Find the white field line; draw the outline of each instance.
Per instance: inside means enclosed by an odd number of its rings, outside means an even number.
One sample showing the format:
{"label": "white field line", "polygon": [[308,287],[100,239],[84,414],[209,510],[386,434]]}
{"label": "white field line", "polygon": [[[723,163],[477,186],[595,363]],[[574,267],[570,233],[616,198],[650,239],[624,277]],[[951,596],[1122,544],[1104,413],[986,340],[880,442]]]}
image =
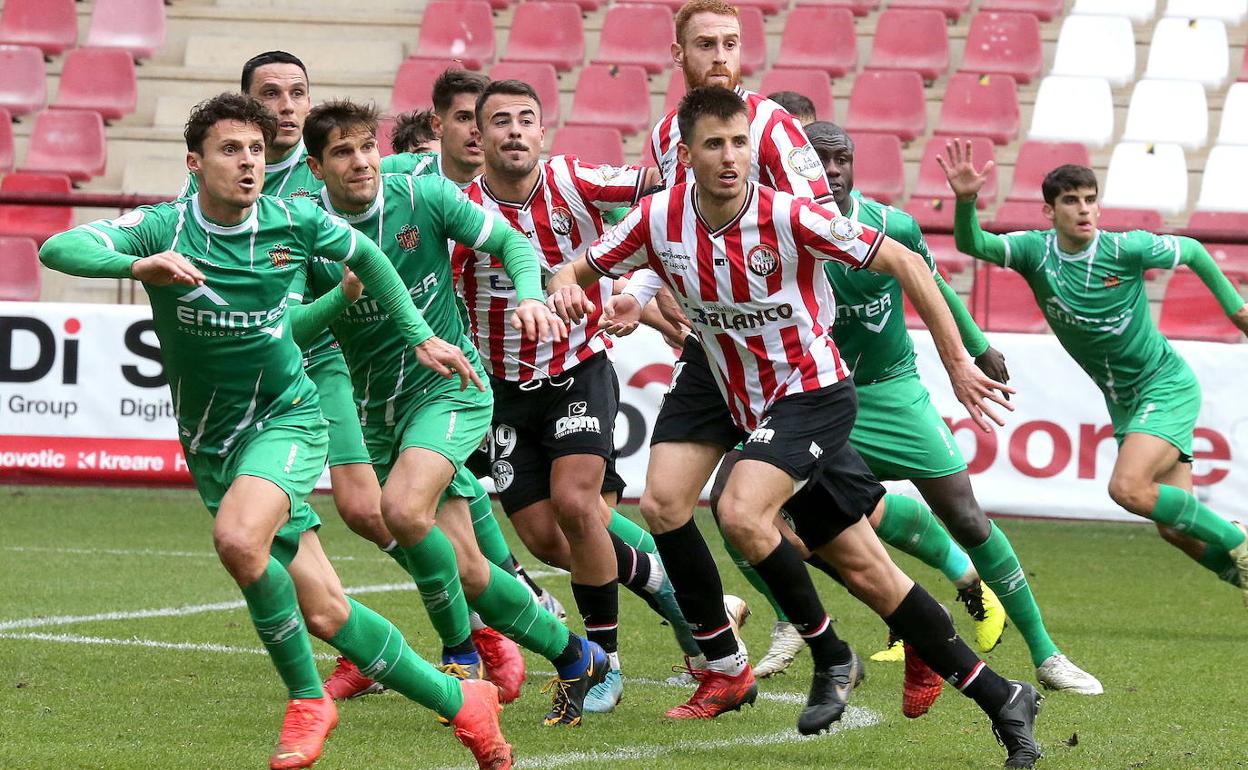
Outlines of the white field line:
{"label": "white field line", "polygon": [[[235,654],[254,654],[267,655],[267,651],[260,647],[247,647],[209,643],[173,642],[135,638],[115,638],[35,632],[0,632],[0,639],[26,640],[99,646],[112,646],[139,647],[152,649],[175,650]],[[322,660],[334,660],[336,656],[326,653],[316,653],[315,658]]]}

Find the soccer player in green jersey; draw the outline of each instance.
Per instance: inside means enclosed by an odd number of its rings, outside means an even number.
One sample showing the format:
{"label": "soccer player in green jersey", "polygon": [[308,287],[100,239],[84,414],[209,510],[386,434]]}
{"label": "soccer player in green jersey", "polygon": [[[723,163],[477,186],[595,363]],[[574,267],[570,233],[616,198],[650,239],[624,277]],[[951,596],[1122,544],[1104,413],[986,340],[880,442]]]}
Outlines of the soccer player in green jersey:
{"label": "soccer player in green jersey", "polygon": [[1044,215],[1054,224],[1051,230],[1014,232],[1000,237],[980,230],[974,203],[993,161],[976,171],[968,142],[948,141],[945,156],[938,159],[956,196],[955,235],[958,248],[969,255],[1018,271],[1027,281],[1059,342],[1102,391],[1120,450],[1107,488],[1112,499],[1126,510],[1155,522],[1162,537],[1221,578],[1240,587],[1248,604],[1248,529],[1221,517],[1192,495],[1191,445],[1201,400],[1198,379],[1153,323],[1144,289],[1144,270],[1188,265],[1208,287],[1232,322],[1248,334],[1248,307],[1198,240],[1144,232],[1112,233],[1099,230],[1098,182],[1091,168],[1063,165],[1048,173],[1042,185]]}
{"label": "soccer player in green jersey", "polygon": [[[373,466],[383,484],[381,509],[387,527],[399,543],[393,555],[414,579],[446,647],[448,663],[463,663],[455,656],[472,652],[468,615],[470,605],[488,625],[548,658],[558,670],[560,682],[552,713],[563,715],[570,700],[577,719],[546,721],[578,724],[584,693],[605,677],[606,656],[599,647],[571,633],[540,605],[520,580],[483,558],[474,538],[464,487],[476,482],[462,465],[486,436],[494,406],[491,390],[457,390],[417,366],[398,334],[393,318],[368,294],[347,308],[327,293],[332,327],[347,357]],[[305,128],[311,168],[326,184],[320,204],[381,244],[433,331],[455,344],[483,381],[485,372],[464,325],[462,305],[453,288],[448,239],[486,252],[499,261],[523,299],[508,320],[527,339],[539,343],[567,335],[542,300],[540,269],[527,239],[468,199],[442,176],[380,175],[376,110],[347,101],[333,101],[312,109]],[[318,262],[312,270],[312,293],[331,292],[341,279],[332,263]],[[518,696],[524,671],[514,680],[498,681],[506,701]]]}
{"label": "soccer player in green jersey", "polygon": [[392,147],[395,153],[439,153],[441,148],[439,140],[432,127],[433,111],[427,109],[403,113],[395,116],[394,123],[390,138]]}
{"label": "soccer player in green jersey", "polygon": [[436,670],[412,651],[390,622],[347,596],[319,543],[317,516],[305,501],[325,463],[328,440],[316,389],[306,375],[290,327],[291,285],[314,256],[350,265],[394,319],[404,346],[445,376],[457,371],[464,385],[474,373],[462,352],[436,338],[413,304],[393,267],[375,244],[306,200],[284,200],[260,194],[265,145],[278,131],[276,119],[260,103],[242,94],[224,94],[197,105],[186,125],[187,166],[197,179],[197,193],[188,199],[135,210],[115,220],[98,220],[47,240],[40,255],[50,268],[81,276],[139,279],[149,295],[186,461],[201,498],[214,517],[213,543],[224,566],[241,589],[255,627],[290,695],[280,737],[269,763],[274,770],[311,767],[338,719],[335,706],[322,690],[308,635],[309,631],[338,649],[379,680],[449,720],[483,767],[510,767],[510,749],[497,728],[498,694],[488,682],[460,682]]}

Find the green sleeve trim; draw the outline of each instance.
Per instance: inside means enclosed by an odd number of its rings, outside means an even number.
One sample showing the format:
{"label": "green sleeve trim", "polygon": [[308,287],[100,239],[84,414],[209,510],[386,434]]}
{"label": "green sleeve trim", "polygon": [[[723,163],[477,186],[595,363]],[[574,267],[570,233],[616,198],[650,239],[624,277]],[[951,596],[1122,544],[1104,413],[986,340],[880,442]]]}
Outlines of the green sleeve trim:
{"label": "green sleeve trim", "polygon": [[979,259],[991,262],[999,266],[1008,266],[1008,248],[1005,240],[999,236],[982,231],[979,223],[975,200],[970,201],[956,201],[955,208],[954,229],[955,243],[959,251]]}
{"label": "green sleeve trim", "polygon": [[401,335],[410,345],[418,345],[433,337],[433,332],[413,303],[405,285],[384,253],[369,238],[357,237],[355,253],[347,262],[371,294],[388,313],[399,329]]}
{"label": "green sleeve trim", "polygon": [[40,250],[40,261],[53,270],[72,275],[91,278],[132,278],[131,268],[138,257],[120,252],[111,247],[111,239],[98,231],[88,229],[84,226],[54,236],[46,241]]}
{"label": "green sleeve trim", "polygon": [[516,289],[518,303],[527,299],[532,299],[541,302],[545,302],[545,293],[542,288],[541,271],[536,254],[527,238],[491,215],[490,220],[494,225],[486,238],[478,249],[499,258],[504,268]]}
{"label": "green sleeve trim", "polygon": [[1194,239],[1186,237],[1177,237],[1180,253],[1179,262],[1188,266],[1210,290],[1226,315],[1232,315],[1243,307],[1245,302],[1233,284],[1223,273],[1215,261],[1202,244]]}
{"label": "green sleeve trim", "polygon": [[310,303],[296,304],[290,308],[291,329],[296,342],[301,348],[305,348],[316,340],[319,335],[328,328],[329,324],[345,311],[352,304],[341,284]]}
{"label": "green sleeve trim", "polygon": [[989,348],[989,342],[975,322],[971,314],[953,288],[948,285],[937,272],[934,277],[938,287],[954,319],[964,346],[973,358],[983,354]]}

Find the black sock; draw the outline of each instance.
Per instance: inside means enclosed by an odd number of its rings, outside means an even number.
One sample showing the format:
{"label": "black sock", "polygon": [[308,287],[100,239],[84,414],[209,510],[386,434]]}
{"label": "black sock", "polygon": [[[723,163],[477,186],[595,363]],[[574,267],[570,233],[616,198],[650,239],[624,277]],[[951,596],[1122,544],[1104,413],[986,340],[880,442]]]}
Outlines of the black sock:
{"label": "black sock", "polygon": [[609,532],[617,563],[618,577],[619,583],[631,589],[644,589],[650,577],[651,569],[649,556],[639,552],[627,544],[615,534]]}
{"label": "black sock", "polygon": [[571,587],[575,602],[583,619],[588,639],[598,644],[608,653],[615,653],[618,648],[618,581],[614,579],[603,585],[594,586],[572,583]]}
{"label": "black sock", "polygon": [[582,651],[580,637],[574,634],[569,634],[569,639],[563,651],[551,661],[559,669],[563,669],[577,662],[580,658]]}
{"label": "black sock", "polygon": [[737,653],[737,645],[723,605],[723,588],[715,562],[704,539],[691,517],[685,525],[665,533],[653,535],[669,580],[673,586],[677,601],[699,647],[707,660],[719,660]]}
{"label": "black sock", "polygon": [[947,611],[919,585],[915,584],[895,611],[884,620],[895,634],[909,643],[929,667],[978,704],[990,717],[994,717],[1009,698],[1009,683],[977,657],[956,633]]}
{"label": "black sock", "polygon": [[533,591],[536,594],[540,594],[544,591],[529,575],[523,566],[512,556],[511,559],[513,569],[512,570],[513,574],[524,581]]}
{"label": "black sock", "polygon": [[805,560],[807,564],[819,570],[841,585],[845,585],[844,581],[834,566],[817,554],[812,552],[809,557]]}
{"label": "black sock", "polygon": [[814,588],[805,565],[796,549],[781,536],[779,544],[767,557],[752,566],[771,590],[777,602],[811,649],[816,665],[823,666],[843,664],[851,660],[851,651],[847,644],[837,636]]}

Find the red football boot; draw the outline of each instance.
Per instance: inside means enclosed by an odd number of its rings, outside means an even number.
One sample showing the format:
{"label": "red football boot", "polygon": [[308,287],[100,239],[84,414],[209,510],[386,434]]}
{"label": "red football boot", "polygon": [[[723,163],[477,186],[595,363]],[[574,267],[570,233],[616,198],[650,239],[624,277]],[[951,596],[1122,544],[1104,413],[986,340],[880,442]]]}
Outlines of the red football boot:
{"label": "red football boot", "polygon": [[363,675],[356,665],[344,657],[337,657],[337,666],[331,675],[325,682],[323,686],[326,694],[334,700],[344,700],[381,692],[385,689],[383,685]]}
{"label": "red football boot", "polygon": [[480,770],[509,770],[512,766],[512,748],[506,741],[501,731],[498,716],[502,709],[499,699],[498,688],[488,680],[463,680],[461,684],[464,700],[460,710],[451,721],[456,738],[468,748],[476,759]]}
{"label": "red football boot", "polygon": [[758,694],[758,687],[751,668],[747,663],[738,675],[732,676],[709,669],[701,670],[697,679],[699,686],[689,701],[668,711],[666,715],[670,718],[679,719],[711,719],[725,712],[739,710],[743,704],[753,704]]}
{"label": "red football boot", "polygon": [[905,667],[902,712],[908,718],[917,718],[927,713],[942,692],[945,681],[922,660],[911,645],[907,643],[904,645],[905,659]]}
{"label": "red football boot", "polygon": [[278,743],[270,757],[269,766],[271,770],[290,770],[310,767],[321,755],[325,741],[338,722],[338,715],[333,700],[327,696],[317,699],[292,699],[288,701]]}
{"label": "red football boot", "polygon": [[511,703],[519,697],[521,687],[526,677],[525,662],[518,645],[492,628],[487,627],[471,632],[471,638],[485,666],[486,676],[500,691],[499,701],[504,704]]}

